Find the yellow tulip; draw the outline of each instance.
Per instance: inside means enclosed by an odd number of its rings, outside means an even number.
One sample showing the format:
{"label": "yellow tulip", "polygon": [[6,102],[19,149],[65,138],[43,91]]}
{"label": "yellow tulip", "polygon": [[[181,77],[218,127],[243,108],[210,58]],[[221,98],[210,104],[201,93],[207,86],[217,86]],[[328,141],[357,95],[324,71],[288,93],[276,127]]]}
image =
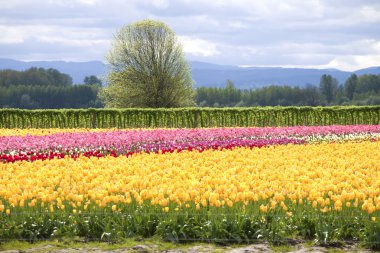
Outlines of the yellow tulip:
{"label": "yellow tulip", "polygon": [[266,212],[279,206],[286,212],[294,211],[295,206],[307,205],[327,211],[331,208],[339,211],[348,208],[357,208],[369,213],[380,211],[380,163],[380,142],[361,141],[331,144],[327,143],[302,145],[291,145],[252,149],[242,147],[230,150],[194,152],[183,151],[178,153],[152,154],[141,153],[129,157],[123,156],[118,157],[90,158],[82,157],[76,160],[69,158],[30,162],[0,163],[0,210],[4,211],[13,207],[28,211],[33,208],[56,206],[61,211],[65,205],[78,210],[110,208],[114,205],[123,208],[130,205],[142,205],[148,203],[162,207],[177,206],[194,207],[198,210],[210,206],[223,208],[247,205],[253,205],[261,211]]}

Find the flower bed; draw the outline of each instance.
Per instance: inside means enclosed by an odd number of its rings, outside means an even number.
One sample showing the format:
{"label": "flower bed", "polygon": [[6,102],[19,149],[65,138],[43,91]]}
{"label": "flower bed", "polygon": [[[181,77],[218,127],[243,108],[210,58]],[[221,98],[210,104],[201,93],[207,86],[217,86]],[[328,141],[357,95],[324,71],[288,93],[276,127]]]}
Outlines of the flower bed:
{"label": "flower bed", "polygon": [[48,135],[9,135],[0,137],[0,233],[0,239],[47,239],[65,236],[83,236],[89,239],[116,239],[122,237],[158,235],[167,240],[178,241],[250,242],[263,239],[276,243],[284,243],[290,239],[312,239],[319,243],[335,243],[341,241],[359,241],[374,249],[379,248],[380,218],[380,126],[335,126],[331,127],[249,128],[153,130],[114,130],[102,132],[59,132]]}

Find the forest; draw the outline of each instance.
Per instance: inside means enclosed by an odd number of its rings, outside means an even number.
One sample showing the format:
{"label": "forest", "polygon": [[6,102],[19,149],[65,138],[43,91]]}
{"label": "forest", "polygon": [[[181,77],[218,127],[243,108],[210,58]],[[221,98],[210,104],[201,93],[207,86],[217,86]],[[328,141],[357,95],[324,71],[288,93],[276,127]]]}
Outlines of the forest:
{"label": "forest", "polygon": [[97,97],[98,92],[101,86],[101,81],[93,76],[89,76],[84,79],[83,84],[78,85],[74,85],[70,76],[62,73],[55,69],[33,68],[24,71],[6,70],[0,70],[0,108],[13,108],[34,109],[77,108],[100,107],[102,106]]}

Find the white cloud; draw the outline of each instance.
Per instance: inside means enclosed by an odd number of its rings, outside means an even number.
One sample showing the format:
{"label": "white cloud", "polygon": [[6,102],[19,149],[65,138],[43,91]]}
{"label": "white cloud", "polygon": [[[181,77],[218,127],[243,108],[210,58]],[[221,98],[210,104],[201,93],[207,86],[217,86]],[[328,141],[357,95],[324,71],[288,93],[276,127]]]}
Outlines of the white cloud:
{"label": "white cloud", "polygon": [[105,40],[97,39],[99,40],[87,39],[69,39],[62,37],[57,37],[39,37],[38,40],[39,41],[50,44],[56,44],[54,45],[60,44],[65,46],[78,47],[82,48],[84,47],[88,47],[95,46],[99,45],[105,48],[106,48],[111,44],[109,40]]}
{"label": "white cloud", "polygon": [[76,4],[91,6],[95,5],[101,2],[101,0],[50,0],[46,1],[51,5],[66,6],[72,7],[78,5]]}
{"label": "white cloud", "polygon": [[[8,9],[13,8],[17,6],[28,5],[29,3],[33,3],[31,0],[30,2],[23,0],[11,0],[13,1],[5,0],[0,0],[0,9]],[[36,0],[37,3],[40,0]]]}
{"label": "white cloud", "polygon": [[85,5],[91,5],[89,6],[95,5],[101,1],[98,0],[79,0],[79,3],[81,3]]}
{"label": "white cloud", "polygon": [[188,58],[192,60],[199,60],[222,64],[243,65],[290,66],[325,66],[346,69],[352,69],[370,64],[379,65],[378,57],[380,49],[380,3],[375,0],[282,0],[217,0],[211,1],[197,0],[35,0],[0,0],[0,57],[20,59],[33,58],[34,60],[61,59],[103,60],[103,55],[107,52],[112,35],[123,25],[147,18],[157,19],[166,22],[178,34]]}
{"label": "white cloud", "polygon": [[261,49],[269,53],[270,51],[274,54],[279,54],[283,53],[292,54],[306,53],[310,55],[370,55],[376,53],[380,53],[380,41],[372,39],[365,39],[361,40],[345,41],[339,44],[332,44],[317,42],[294,42],[274,43],[267,46],[263,46]]}
{"label": "white cloud", "polygon": [[169,7],[170,3],[170,1],[168,0],[140,0],[140,2],[144,4],[149,6],[150,5],[158,9],[164,9]]}
{"label": "white cloud", "polygon": [[239,21],[233,21],[228,23],[229,28],[240,30],[248,29],[249,27],[249,25],[247,23]]}
{"label": "white cloud", "polygon": [[380,10],[370,6],[365,6],[360,9],[361,18],[367,22],[380,22]]}
{"label": "white cloud", "polygon": [[337,68],[343,70],[350,71],[354,71],[356,70],[374,66],[379,66],[380,58],[380,54],[378,55],[354,56],[351,55],[347,56],[340,56],[336,57],[327,64],[326,65],[322,65],[319,67],[328,68]]}
{"label": "white cloud", "polygon": [[180,40],[183,46],[183,49],[185,53],[191,54],[195,56],[207,57],[214,56],[220,54],[215,43],[201,39],[197,38],[194,38],[186,36],[179,36],[179,40]]}
{"label": "white cloud", "polygon": [[1,33],[0,40],[0,44],[14,44],[21,43],[24,41],[24,37],[23,33],[16,29],[14,29],[11,27],[4,26],[0,25],[0,35]]}
{"label": "white cloud", "polygon": [[306,1],[302,0],[289,0],[285,1],[271,0],[261,1],[263,0],[225,0],[207,1],[206,3],[202,0],[196,0],[192,2],[200,6],[208,6],[211,8],[223,8],[227,10],[235,10],[241,13],[241,15],[245,15],[250,14],[248,17],[255,20],[272,18],[277,19],[292,19],[301,17],[304,18],[319,17],[323,17],[325,11],[325,7],[320,0],[310,0]]}
{"label": "white cloud", "polygon": [[[349,53],[337,55],[332,55],[333,59],[329,62],[323,66],[325,67],[342,69],[343,70],[352,71],[373,66],[380,66],[380,41],[372,40],[363,40],[355,42],[351,44],[353,50]],[[353,49],[355,48],[359,48],[366,51],[358,52]]]}

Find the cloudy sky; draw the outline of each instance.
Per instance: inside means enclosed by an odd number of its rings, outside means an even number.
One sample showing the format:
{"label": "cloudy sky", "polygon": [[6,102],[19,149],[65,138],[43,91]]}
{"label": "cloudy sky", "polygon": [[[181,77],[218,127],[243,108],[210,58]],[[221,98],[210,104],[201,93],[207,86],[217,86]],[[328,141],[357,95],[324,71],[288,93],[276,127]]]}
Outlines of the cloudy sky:
{"label": "cloudy sky", "polygon": [[161,20],[168,24],[179,36],[188,59],[228,65],[253,66],[272,66],[334,68],[345,70],[354,70],[371,66],[380,66],[380,0],[123,0],[0,0],[0,58],[10,58],[20,60],[62,60],[73,61],[104,60],[104,56],[109,49],[114,34],[123,25],[146,18]]}

